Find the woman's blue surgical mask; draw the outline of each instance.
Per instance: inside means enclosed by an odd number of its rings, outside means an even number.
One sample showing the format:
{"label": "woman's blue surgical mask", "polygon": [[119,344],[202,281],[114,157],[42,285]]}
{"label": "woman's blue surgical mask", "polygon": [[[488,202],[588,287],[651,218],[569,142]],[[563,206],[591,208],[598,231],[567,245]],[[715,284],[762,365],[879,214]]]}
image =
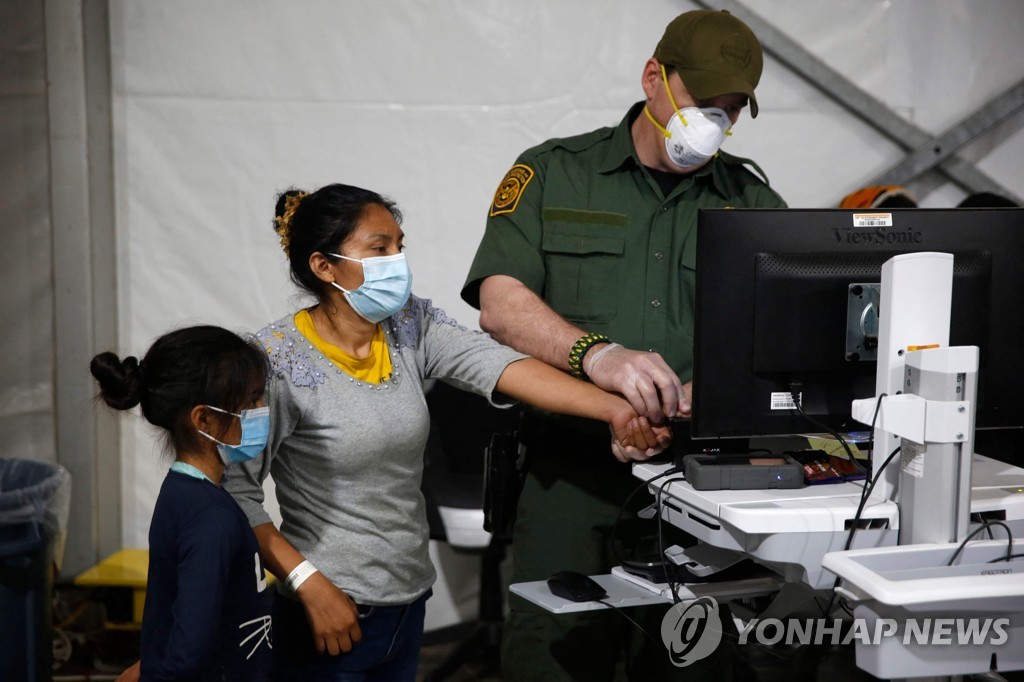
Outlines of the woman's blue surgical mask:
{"label": "woman's blue surgical mask", "polygon": [[270,423],[270,411],[268,406],[243,410],[239,414],[212,406],[206,405],[207,409],[238,417],[241,425],[241,438],[239,444],[235,445],[224,443],[202,431],[197,432],[216,443],[219,455],[225,466],[251,460],[258,456],[265,448],[268,442]]}
{"label": "woman's blue surgical mask", "polygon": [[346,260],[362,263],[364,282],[355,290],[347,290],[334,282],[329,283],[342,292],[352,309],[363,318],[373,323],[377,323],[399,312],[410,296],[412,285],[412,276],[404,253],[387,256],[358,259],[332,253],[326,255]]}

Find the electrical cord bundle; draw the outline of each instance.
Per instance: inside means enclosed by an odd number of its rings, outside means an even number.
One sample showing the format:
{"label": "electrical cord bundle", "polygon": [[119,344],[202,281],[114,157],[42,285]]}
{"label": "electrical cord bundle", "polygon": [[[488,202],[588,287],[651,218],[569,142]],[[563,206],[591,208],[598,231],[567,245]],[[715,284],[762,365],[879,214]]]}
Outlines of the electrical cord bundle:
{"label": "electrical cord bundle", "polygon": [[[844,547],[844,552],[851,548],[855,532],[857,530],[860,518],[867,500],[875,485],[893,459],[901,450],[901,446],[897,446],[887,457],[879,469],[863,489],[860,501],[848,534],[847,540]],[[836,589],[841,581],[841,579],[838,575],[835,579],[832,587],[827,609],[822,614],[827,617],[832,610],[832,606],[835,600]]]}
{"label": "electrical cord bundle", "polygon": [[[670,592],[673,604],[674,605],[680,602],[677,589],[676,572],[669,565],[668,559],[665,555],[665,545],[663,537],[663,517],[659,512],[657,522],[658,542],[659,554],[662,566]],[[655,499],[660,511],[665,488],[672,483],[674,479],[669,479],[660,485]]]}
{"label": "electrical cord bundle", "polygon": [[[609,540],[613,557],[623,567],[646,571],[660,567],[664,573],[674,606],[683,601],[679,598],[678,589],[681,583],[676,578],[675,566],[670,566],[665,553],[663,534],[664,519],[658,514],[658,534],[659,562],[639,562],[622,557],[615,540],[622,517],[630,502],[639,491],[646,489],[657,480],[674,475],[678,478],[668,478],[659,485],[655,498],[657,506],[660,510],[662,498],[666,489],[671,483],[686,480],[680,467],[673,466],[657,475],[645,480],[633,489],[622,504],[611,529]],[[656,641],[640,624],[615,605],[600,599],[599,602],[617,611],[634,625],[651,641]],[[754,647],[782,661],[789,659],[792,655],[785,655],[767,646],[753,641]],[[740,636],[723,627],[722,635],[738,641]]]}
{"label": "electrical cord bundle", "polygon": [[[858,462],[847,442],[837,431],[807,415],[803,409],[802,405],[802,401],[798,396],[799,385],[792,385],[790,392],[791,398],[799,414],[807,421],[816,428],[827,432],[841,444],[852,464],[867,478],[868,474],[867,470]],[[882,399],[887,394],[882,394],[878,399],[871,427],[871,437],[868,442],[869,444],[869,450],[873,448],[873,441],[874,425]]]}
{"label": "electrical cord bundle", "polygon": [[[678,474],[679,478],[668,478],[660,484],[655,499],[659,510],[665,490],[671,483],[685,480],[681,470],[674,466],[657,475],[645,480],[631,491],[621,506],[610,533],[610,541],[613,555],[616,561],[627,568],[647,570],[660,566],[665,575],[673,606],[681,602],[678,593],[680,582],[676,580],[676,573],[665,555],[663,532],[664,520],[659,512],[657,517],[658,545],[660,562],[639,562],[626,559],[622,557],[615,542],[616,532],[623,514],[629,503],[638,492],[647,488],[658,479]],[[651,641],[657,641],[638,622],[629,616],[621,609],[601,599],[597,601],[614,609],[641,631]],[[780,659],[787,658],[770,649],[755,643],[756,647]],[[722,635],[738,640],[738,635],[722,628]]]}
{"label": "electrical cord bundle", "polygon": [[[616,536],[623,514],[630,502],[638,492],[645,489],[656,480],[669,476],[682,474],[681,470],[674,466],[642,482],[631,491],[621,506],[611,529],[609,541],[612,553],[616,561],[627,568],[642,569],[649,570],[657,565],[653,562],[639,562],[627,559],[621,556],[616,543]],[[652,642],[659,643],[650,633],[622,609],[602,599],[597,601],[615,610],[637,628]],[[663,570],[668,574],[667,560],[664,556],[662,534],[662,519],[659,513],[658,518],[658,542]],[[659,494],[656,499],[660,509],[661,493],[667,485],[683,478],[667,479],[659,489]],[[675,587],[670,584],[673,599],[673,603],[678,603]]]}
{"label": "electrical cord bundle", "polygon": [[[889,455],[873,476],[869,475],[866,469],[857,462],[846,440],[834,430],[815,420],[805,413],[800,400],[797,394],[798,386],[793,386],[790,391],[793,402],[801,416],[817,428],[823,429],[839,441],[848,455],[851,462],[864,473],[867,481],[862,490],[857,510],[851,523],[844,550],[850,549],[867,501],[871,492],[887,467],[902,447],[897,446]],[[874,446],[874,432],[882,400],[888,395],[884,393],[878,396],[870,427],[869,452],[873,452]],[[831,589],[828,605],[823,614],[826,618],[831,611],[835,600],[836,589],[841,581],[841,577],[837,576]]]}
{"label": "electrical cord bundle", "polygon": [[1003,527],[1007,534],[1008,540],[1006,556],[996,561],[1009,561],[1016,556],[1012,553],[1014,540],[1011,529],[1007,524],[1001,521],[982,521],[983,525],[971,532],[960,544],[946,565],[951,566],[964,549],[970,540],[983,531],[994,525]]}
{"label": "electrical cord bundle", "polygon": [[[849,550],[852,545],[853,538],[856,531],[867,500],[870,494],[882,473],[896,454],[900,451],[900,446],[891,452],[878,471],[872,477],[865,468],[857,462],[847,442],[839,433],[815,420],[805,413],[795,390],[791,390],[791,396],[798,412],[810,423],[816,427],[826,431],[840,442],[849,457],[850,461],[864,474],[867,482],[862,489],[860,502],[854,517],[844,549]],[[878,396],[870,427],[869,452],[874,450],[874,431],[882,400],[888,395],[883,393]]]}
{"label": "electrical cord bundle", "polygon": [[[668,563],[664,555],[664,549],[662,537],[662,518],[658,513],[658,539],[660,562],[642,562],[624,558],[621,554],[616,540],[618,529],[625,511],[636,494],[659,479],[675,475],[680,477],[666,480],[659,489],[659,493],[655,500],[660,510],[661,495],[669,483],[676,481],[685,480],[680,469],[675,465],[664,471],[644,481],[633,489],[622,504],[612,526],[609,539],[611,552],[616,562],[628,569],[647,571],[660,567],[668,576],[669,572]],[[675,599],[674,589],[672,598]]]}

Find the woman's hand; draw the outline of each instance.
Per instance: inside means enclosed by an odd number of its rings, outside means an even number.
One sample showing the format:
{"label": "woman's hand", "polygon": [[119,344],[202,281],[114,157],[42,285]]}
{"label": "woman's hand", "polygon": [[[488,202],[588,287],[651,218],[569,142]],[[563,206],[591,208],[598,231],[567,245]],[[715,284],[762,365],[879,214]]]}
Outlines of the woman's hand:
{"label": "woman's hand", "polygon": [[116,682],[136,682],[140,679],[141,665],[141,660],[134,662],[134,664],[126,669],[116,678]]}
{"label": "woman's hand", "polygon": [[[498,392],[546,410],[604,421],[611,425],[613,455],[621,461],[644,460],[664,450],[671,442],[671,429],[667,424],[656,426],[653,421],[636,409],[621,395],[605,391],[591,383],[574,378],[534,358],[526,358],[509,364],[500,376],[496,387]],[[681,413],[688,414],[689,403],[683,404],[677,394],[670,402],[670,416],[675,417]]]}
{"label": "woman's hand", "polygon": [[327,653],[333,656],[351,650],[355,643],[361,640],[361,631],[358,621],[358,611],[355,602],[344,592],[333,584],[321,573],[317,572],[310,576],[300,587],[296,594],[302,602],[313,633],[316,648],[319,653]]}
{"label": "woman's hand", "polygon": [[[316,649],[320,653],[326,652],[332,655],[350,651],[361,638],[357,607],[350,597],[332,583],[317,570],[302,582],[296,593],[303,605],[314,637]],[[283,580],[305,559],[272,523],[268,522],[254,527],[263,561],[279,580]]]}
{"label": "woman's hand", "polygon": [[610,423],[610,429],[612,436],[612,452],[618,460],[625,463],[634,460],[645,460],[661,452],[671,444],[672,436],[671,427],[667,425],[657,426],[651,424],[647,418],[636,414],[632,409],[624,409],[617,412]]}

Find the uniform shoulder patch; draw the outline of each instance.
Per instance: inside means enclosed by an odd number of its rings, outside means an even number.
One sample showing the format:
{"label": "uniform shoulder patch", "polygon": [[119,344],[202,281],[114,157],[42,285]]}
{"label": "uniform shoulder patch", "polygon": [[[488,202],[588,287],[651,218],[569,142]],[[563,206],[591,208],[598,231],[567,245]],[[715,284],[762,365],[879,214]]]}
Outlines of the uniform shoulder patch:
{"label": "uniform shoulder patch", "polygon": [[516,164],[508,172],[501,182],[495,194],[489,215],[494,216],[514,211],[523,192],[535,173],[531,168],[523,164]]}

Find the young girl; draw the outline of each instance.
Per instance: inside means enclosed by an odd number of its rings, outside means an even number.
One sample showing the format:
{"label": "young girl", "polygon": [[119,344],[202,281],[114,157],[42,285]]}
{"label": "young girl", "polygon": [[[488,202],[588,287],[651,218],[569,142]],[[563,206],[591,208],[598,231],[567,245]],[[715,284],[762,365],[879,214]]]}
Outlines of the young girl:
{"label": "young girl", "polygon": [[230,464],[253,458],[264,449],[269,429],[269,412],[263,400],[268,368],[265,354],[231,332],[214,326],[195,326],[171,332],[158,339],[140,362],[135,356],[122,359],[109,352],[99,354],[91,361],[91,372],[100,384],[102,399],[113,409],[128,410],[140,404],[146,420],[164,430],[167,444],[175,457],[157,498],[149,532],[150,559],[141,636],[141,659],[118,679],[127,680],[240,680],[264,680],[269,669],[271,605],[256,538],[246,517],[233,498],[219,486]]}

